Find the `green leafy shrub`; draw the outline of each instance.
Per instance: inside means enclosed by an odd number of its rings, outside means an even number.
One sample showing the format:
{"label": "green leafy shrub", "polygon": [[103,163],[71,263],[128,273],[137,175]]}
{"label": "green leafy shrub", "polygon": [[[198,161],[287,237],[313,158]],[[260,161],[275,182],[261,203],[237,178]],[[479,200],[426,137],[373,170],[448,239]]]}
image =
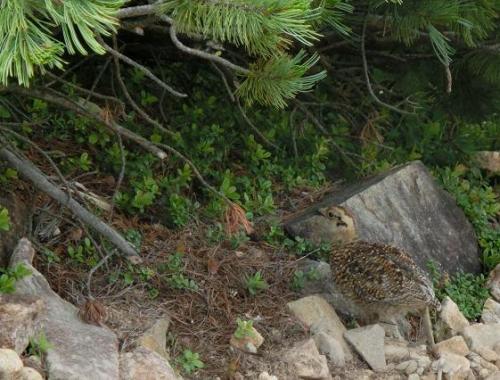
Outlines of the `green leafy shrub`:
{"label": "green leafy shrub", "polygon": [[497,195],[478,169],[467,170],[464,166],[458,166],[453,169],[449,168],[438,170],[438,177],[441,181],[445,189],[453,195],[457,202],[473,225],[482,251],[482,257],[484,265],[489,269],[493,268],[500,263],[500,229],[494,226],[493,220],[500,216],[500,201]]}
{"label": "green leafy shrub", "polygon": [[199,354],[188,349],[187,349],[182,352],[181,356],[177,358],[177,362],[181,367],[186,374],[191,374],[195,372],[200,369],[203,369],[205,365],[201,359]]}
{"label": "green leafy shrub", "polygon": [[15,282],[31,274],[31,271],[25,267],[22,263],[18,263],[14,268],[8,269],[4,269],[0,268],[0,293],[11,293],[15,291]]}
{"label": "green leafy shrub", "polygon": [[10,227],[10,219],[8,209],[4,208],[5,207],[0,206],[0,231],[9,231]]}
{"label": "green leafy shrub", "polygon": [[251,320],[243,320],[239,318],[237,318],[237,328],[233,334],[237,339],[243,339],[248,337],[252,337],[254,334],[253,325],[253,321]]}
{"label": "green leafy shrub", "polygon": [[458,273],[450,278],[444,278],[439,271],[436,264],[431,261],[428,265],[436,296],[441,301],[445,296],[449,296],[456,304],[465,317],[471,320],[477,320],[481,315],[484,303],[489,296],[489,290],[485,287],[486,277],[482,274],[476,275],[469,273]]}
{"label": "green leafy shrub", "polygon": [[258,293],[268,288],[269,286],[265,280],[262,276],[260,271],[258,271],[254,274],[246,277],[245,280],[246,287],[250,295],[254,296]]}

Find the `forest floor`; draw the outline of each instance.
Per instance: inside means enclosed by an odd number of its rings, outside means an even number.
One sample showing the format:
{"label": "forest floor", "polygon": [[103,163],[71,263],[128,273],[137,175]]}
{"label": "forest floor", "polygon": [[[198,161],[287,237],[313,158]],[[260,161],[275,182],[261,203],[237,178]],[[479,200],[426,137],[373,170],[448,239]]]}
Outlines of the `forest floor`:
{"label": "forest floor", "polygon": [[[108,317],[105,323],[119,336],[120,350],[129,351],[136,340],[157,318],[168,315],[171,320],[168,337],[171,361],[174,365],[185,348],[198,353],[206,366],[194,375],[184,376],[193,379],[230,378],[238,371],[259,373],[280,349],[292,346],[294,342],[303,339],[308,330],[288,313],[286,303],[301,296],[291,287],[298,262],[305,256],[298,257],[280,246],[274,246],[261,239],[247,240],[235,248],[229,240],[213,241],[207,238],[214,226],[195,221],[181,230],[172,230],[144,219],[115,215],[113,226],[123,231],[130,230],[139,231],[142,236],[141,255],[144,261],[138,271],[125,261],[113,258],[96,271],[90,282],[91,295],[106,308]],[[38,255],[34,264],[46,277],[54,290],[67,300],[78,306],[84,305],[89,293],[89,273],[91,266],[67,256],[68,246],[78,246],[83,236],[77,225],[59,224],[60,234],[50,242],[51,255]],[[229,341],[237,326],[237,318],[254,321],[254,327],[265,337],[265,343],[255,356],[242,353],[230,346]],[[332,187],[313,192],[307,189],[297,190],[294,198],[282,199],[278,215],[283,218],[315,201]],[[259,272],[269,286],[255,295],[249,294],[245,279]],[[47,199],[38,199],[38,209],[47,207]],[[92,190],[91,183],[86,184]]]}

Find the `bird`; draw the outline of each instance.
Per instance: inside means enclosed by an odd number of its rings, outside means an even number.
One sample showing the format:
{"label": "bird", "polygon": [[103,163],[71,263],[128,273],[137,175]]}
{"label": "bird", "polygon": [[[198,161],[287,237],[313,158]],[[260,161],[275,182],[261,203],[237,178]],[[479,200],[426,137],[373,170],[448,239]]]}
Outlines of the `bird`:
{"label": "bird", "polygon": [[424,323],[425,333],[430,344],[434,346],[434,341],[430,319],[429,308],[439,309],[440,303],[434,292],[432,282],[425,273],[404,250],[394,246],[377,242],[358,240],[354,217],[346,208],[336,205],[318,209],[319,213],[331,224],[330,229],[334,232],[330,260],[333,280],[336,288],[344,297],[368,315],[373,315],[381,321],[393,321],[395,316],[405,315],[411,311],[416,311],[421,313]]}

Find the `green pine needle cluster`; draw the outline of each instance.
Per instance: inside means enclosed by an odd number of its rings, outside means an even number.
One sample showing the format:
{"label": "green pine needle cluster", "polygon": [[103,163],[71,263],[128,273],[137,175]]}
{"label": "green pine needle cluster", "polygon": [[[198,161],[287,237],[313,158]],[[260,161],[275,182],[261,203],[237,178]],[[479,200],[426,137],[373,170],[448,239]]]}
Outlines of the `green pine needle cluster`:
{"label": "green pine needle cluster", "polygon": [[268,57],[273,56],[290,47],[294,40],[309,46],[321,36],[313,29],[312,22],[320,17],[322,10],[318,7],[314,7],[311,0],[235,0],[231,1],[223,0],[168,0],[160,8],[161,12],[168,13],[175,20],[177,31],[192,35],[201,35],[206,38],[243,47],[249,54]]}
{"label": "green pine needle cluster", "polygon": [[[420,1],[403,1],[399,4],[384,3],[379,7],[384,13],[387,28],[397,40],[402,42],[409,46],[421,38],[427,36],[437,57],[443,64],[448,65],[451,61],[455,50],[451,45],[451,37],[455,40],[460,40],[470,47],[476,46],[479,40],[484,40],[495,27],[497,15],[500,10],[500,4],[496,1],[448,0],[422,0]],[[442,30],[450,30],[455,35],[449,36],[443,34]]]}
{"label": "green pine needle cluster", "polygon": [[[109,35],[113,31],[116,24],[113,14],[124,4],[124,0],[67,0],[63,1],[41,0],[3,0],[0,4],[0,84],[6,85],[10,77],[15,77],[20,85],[29,85],[30,80],[36,73],[37,68],[42,72],[47,68],[61,68],[64,62],[61,57],[65,50],[72,54],[77,51],[83,54],[87,54],[87,48],[101,55],[104,51],[96,39],[97,34]],[[59,26],[62,31],[64,42],[58,41],[53,35]]]}
{"label": "green pine needle cluster", "polygon": [[326,77],[326,72],[322,71],[313,75],[305,76],[306,72],[317,63],[319,56],[314,55],[306,59],[305,51],[300,51],[294,58],[287,55],[282,55],[266,61],[258,62],[251,66],[251,70],[246,79],[237,90],[237,94],[241,97],[245,99],[247,104],[251,105],[255,102],[260,104],[282,108],[286,107],[286,100],[294,97],[297,93],[309,91],[317,82]]}
{"label": "green pine needle cluster", "polygon": [[308,91],[327,74],[323,71],[312,75],[305,76],[306,72],[317,63],[319,57],[313,56],[307,59],[303,50],[294,56],[287,53],[294,42],[310,47],[321,36],[316,29],[323,24],[333,26],[338,33],[345,35],[350,34],[350,28],[342,23],[342,17],[345,13],[352,12],[353,7],[339,0],[322,0],[318,2],[310,0],[236,0],[232,1],[222,0],[168,0],[160,7],[160,11],[169,14],[174,20],[177,30],[189,35],[200,35],[205,38],[231,44],[244,49],[256,62],[250,65],[252,69],[236,92],[248,105],[257,103],[278,108],[285,108],[287,100],[294,97],[300,92]]}

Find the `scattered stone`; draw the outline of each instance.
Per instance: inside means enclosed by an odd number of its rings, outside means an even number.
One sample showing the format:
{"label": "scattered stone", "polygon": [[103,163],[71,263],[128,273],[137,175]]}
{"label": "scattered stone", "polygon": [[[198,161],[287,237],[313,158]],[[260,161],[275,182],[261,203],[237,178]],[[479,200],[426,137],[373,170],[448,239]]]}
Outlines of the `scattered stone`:
{"label": "scattered stone", "polygon": [[489,362],[483,358],[478,354],[473,352],[467,356],[470,361],[470,367],[479,373],[480,377],[484,378],[495,372],[499,370],[495,365]]}
{"label": "scattered stone", "polygon": [[487,380],[500,380],[500,371],[498,371],[490,375],[485,379]]}
{"label": "scattered stone", "polygon": [[169,358],[166,348],[167,332],[169,328],[170,323],[170,319],[168,317],[164,317],[157,320],[155,322],[149,329],[144,332],[142,336],[138,340],[138,345],[142,346],[148,349],[157,353],[161,356],[168,360]]}
{"label": "scattered stone", "polygon": [[44,370],[40,357],[35,355],[32,355],[28,357],[22,358],[24,366],[32,368],[43,375],[44,374]]}
{"label": "scattered stone", "polygon": [[440,369],[445,374],[450,375],[461,376],[462,379],[466,377],[470,368],[470,364],[468,359],[462,356],[450,353],[444,352],[438,360],[434,361],[431,366],[434,372],[438,372]]}
{"label": "scattered stone", "polygon": [[440,356],[442,353],[446,352],[455,354],[463,356],[466,356],[470,351],[463,337],[461,336],[456,336],[440,342],[435,345],[433,349],[436,355]]}
{"label": "scattered stone", "polygon": [[320,353],[326,355],[335,366],[340,367],[345,366],[345,358],[344,351],[339,341],[332,336],[324,332],[321,332],[312,336]]}
{"label": "scattered stone", "polygon": [[19,355],[25,350],[29,343],[29,339],[37,334],[40,328],[40,316],[44,308],[44,304],[42,300],[30,296],[6,295],[0,295],[0,347],[14,349]]}
{"label": "scattered stone", "polygon": [[494,174],[500,174],[500,151],[479,151],[475,153],[474,158],[477,165],[481,168],[489,171]]}
{"label": "scattered stone", "polygon": [[482,347],[484,348],[480,348],[475,351],[478,354],[484,359],[490,362],[495,362],[500,359],[500,355],[498,353],[491,349],[486,348]]}
{"label": "scattered stone", "polygon": [[30,367],[25,367],[15,374],[15,379],[18,380],[43,380],[43,376],[38,372],[34,369]]}
{"label": "scattered stone", "polygon": [[230,339],[230,345],[244,352],[252,354],[256,354],[259,347],[263,344],[264,340],[261,334],[252,326],[252,328],[248,335],[241,338],[238,338],[233,334]]}
{"label": "scattered stone", "polygon": [[396,365],[395,369],[399,371],[404,372],[407,376],[416,372],[418,368],[418,364],[416,360],[408,360]]}
{"label": "scattered stone", "polygon": [[350,349],[344,339],[343,335],[346,329],[333,308],[325,299],[317,295],[313,295],[290,302],[287,305],[292,314],[315,334],[323,331],[335,338],[341,345],[344,352],[345,359],[348,361],[352,359],[352,354]]}
{"label": "scattered stone", "polygon": [[490,293],[494,299],[498,302],[500,302],[500,264],[498,264],[495,268],[495,269],[491,271],[486,284],[487,287],[490,291]]}
{"label": "scattered stone", "polygon": [[263,372],[259,374],[258,380],[278,380],[277,376],[269,375],[268,372]]}
{"label": "scattered stone", "polygon": [[417,374],[411,374],[408,376],[408,380],[420,380],[420,376]]}
{"label": "scattered stone", "polygon": [[330,378],[330,373],[328,367],[326,358],[324,355],[320,355],[313,340],[309,339],[307,341],[300,343],[288,351],[284,353],[283,358],[286,363],[295,369],[295,373],[299,378],[306,379],[312,379],[325,380]]}
{"label": "scattered stone", "polygon": [[121,380],[182,380],[182,377],[178,376],[172,368],[166,359],[155,352],[144,347],[138,347],[134,351],[120,354],[120,368]]}
{"label": "scattered stone", "polygon": [[463,315],[460,311],[457,305],[447,295],[442,302],[441,309],[439,314],[439,318],[435,326],[436,332],[436,337],[438,341],[444,340],[456,335],[460,334],[465,328],[469,326],[469,322]]}
{"label": "scattered stone", "polygon": [[384,370],[386,366],[386,362],[384,350],[384,342],[385,332],[383,328],[377,324],[375,324],[346,331],[344,335],[346,339],[364,359],[373,370],[378,371]]}
{"label": "scattered stone", "polygon": [[408,347],[408,343],[403,341],[395,340],[390,341],[386,341],[384,349],[386,361],[389,362],[394,362],[398,363],[402,361],[410,358],[410,351]]}
{"label": "scattered stone", "polygon": [[317,212],[319,208],[337,205],[347,208],[354,215],[358,238],[362,240],[392,244],[408,252],[419,266],[426,271],[429,259],[435,261],[448,273],[453,274],[460,270],[466,272],[479,273],[481,269],[476,238],[472,226],[453,198],[438,185],[431,174],[421,162],[416,161],[402,165],[380,174],[346,186],[304,211],[286,221],[285,228],[290,235],[303,237],[309,240],[318,242],[325,241],[330,242],[336,239],[321,215]]}
{"label": "scattered stone", "polygon": [[41,316],[41,321],[45,335],[51,346],[48,350],[44,359],[48,376],[52,380],[66,380],[70,379],[89,380],[114,380],[119,378],[118,351],[118,341],[115,334],[107,328],[86,324],[79,319],[77,309],[54,292],[45,278],[31,264],[34,252],[29,240],[23,238],[19,242],[12,256],[10,268],[22,262],[33,274],[17,281],[15,294],[23,296],[33,296],[42,300],[46,304],[46,309]]}
{"label": "scattered stone", "polygon": [[481,348],[494,349],[499,342],[500,344],[500,323],[490,324],[487,325],[480,323],[465,328],[462,333],[469,347],[472,351],[476,351]]}
{"label": "scattered stone", "polygon": [[23,368],[23,364],[16,351],[9,349],[4,348],[0,348],[0,379],[11,379],[15,373]]}
{"label": "scattered stone", "polygon": [[485,303],[483,309],[481,317],[481,321],[486,324],[493,323],[500,323],[500,303],[497,302],[491,298],[488,298]]}

